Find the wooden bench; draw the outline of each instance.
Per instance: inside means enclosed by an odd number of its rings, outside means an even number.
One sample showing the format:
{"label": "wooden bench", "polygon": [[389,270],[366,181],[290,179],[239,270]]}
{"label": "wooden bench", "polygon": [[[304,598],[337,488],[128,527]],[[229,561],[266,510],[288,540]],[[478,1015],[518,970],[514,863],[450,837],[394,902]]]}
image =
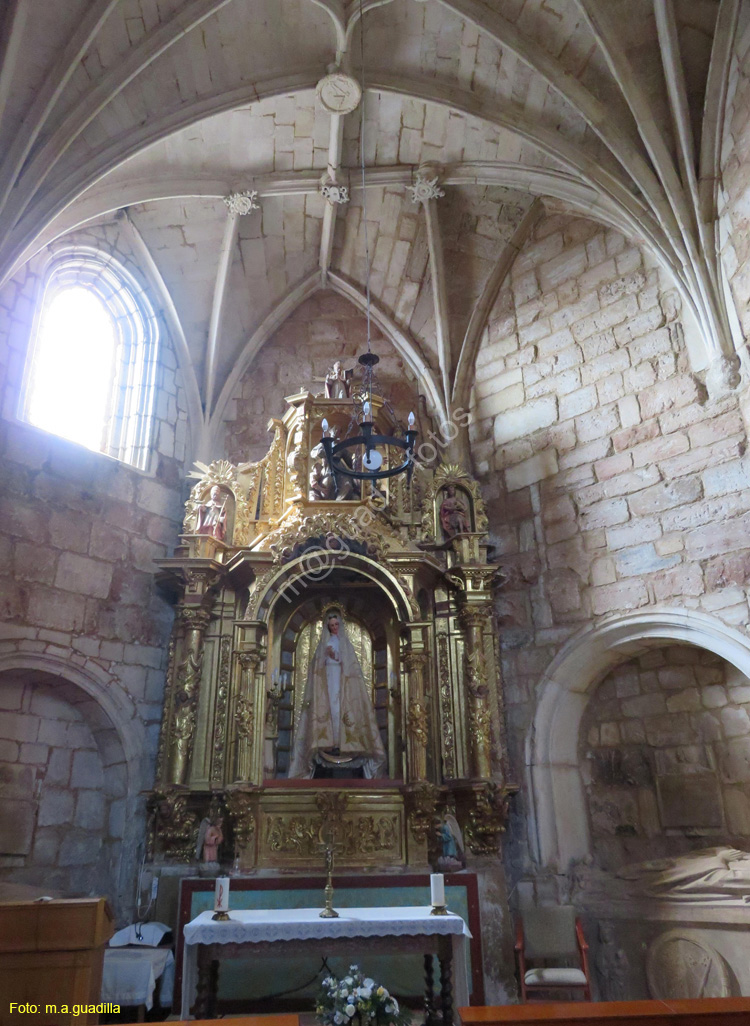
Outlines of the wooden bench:
{"label": "wooden bench", "polygon": [[525,1026],[547,1026],[551,1023],[560,1023],[566,1026],[592,1026],[605,1022],[613,1026],[750,1026],[750,997],[659,1001],[590,1002],[576,1002],[459,1008],[459,1013],[463,1026],[509,1026],[516,1023]]}
{"label": "wooden bench", "polygon": [[[222,1026],[299,1026],[299,1016],[295,1014],[272,1014],[270,1015],[253,1015],[234,1017],[225,1017],[220,1020]],[[177,1021],[169,1020],[169,1026],[216,1026],[217,1020],[183,1020]],[[139,1024],[127,1024],[127,1026],[139,1026]]]}

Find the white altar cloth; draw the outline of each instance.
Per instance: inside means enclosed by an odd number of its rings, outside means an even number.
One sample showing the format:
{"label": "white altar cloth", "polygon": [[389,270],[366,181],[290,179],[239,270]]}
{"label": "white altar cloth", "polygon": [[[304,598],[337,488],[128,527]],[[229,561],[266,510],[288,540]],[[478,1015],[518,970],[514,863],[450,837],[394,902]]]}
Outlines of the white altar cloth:
{"label": "white altar cloth", "polygon": [[214,922],[210,911],[203,912],[184,927],[184,944],[181,1019],[190,1019],[190,1009],[194,1002],[197,982],[197,944],[248,944],[279,941],[317,941],[323,954],[326,940],[348,938],[446,936],[452,937],[454,1008],[469,1005],[468,964],[466,946],[471,934],[463,918],[454,913],[443,916],[431,916],[429,907],[370,907],[337,909],[340,918],[330,919],[321,918],[319,909],[231,910],[229,922]]}
{"label": "white altar cloth", "polygon": [[127,1006],[145,1006],[149,1011],[153,1005],[153,997],[157,979],[162,979],[158,1003],[163,1007],[171,1007],[175,965],[171,948],[139,948],[118,947],[105,949],[102,980],[101,1001]]}

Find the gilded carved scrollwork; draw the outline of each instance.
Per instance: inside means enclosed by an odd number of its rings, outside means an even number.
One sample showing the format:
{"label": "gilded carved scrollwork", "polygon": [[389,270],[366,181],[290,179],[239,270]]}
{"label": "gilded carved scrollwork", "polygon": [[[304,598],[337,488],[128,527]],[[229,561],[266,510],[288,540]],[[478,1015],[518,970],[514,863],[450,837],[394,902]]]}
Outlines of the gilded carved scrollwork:
{"label": "gilded carved scrollwork", "polygon": [[440,788],[430,782],[422,781],[411,786],[408,790],[406,796],[406,804],[409,827],[412,835],[420,845],[427,841],[432,827],[440,797]]}
{"label": "gilded carved scrollwork", "polygon": [[256,793],[240,790],[228,790],[226,798],[226,805],[232,824],[236,851],[241,860],[243,853],[247,854],[251,852],[255,836],[258,802],[258,797]]}
{"label": "gilded carved scrollwork", "polygon": [[[341,820],[335,833],[334,848],[339,859],[367,861],[372,857],[397,851],[399,846],[399,816],[393,813],[365,815],[352,815]],[[267,817],[265,843],[269,851],[279,855],[294,855],[299,857],[320,860],[324,823],[321,817],[313,814],[293,816],[274,815]]]}
{"label": "gilded carved scrollwork", "polygon": [[162,855],[181,862],[190,862],[194,855],[198,831],[198,817],[189,807],[188,797],[184,792],[170,789],[151,793],[148,801],[150,829],[149,847],[153,855]]}
{"label": "gilded carved scrollwork", "polygon": [[426,747],[429,739],[428,724],[428,711],[426,702],[422,699],[418,698],[412,698],[409,703],[409,709],[407,717],[407,732],[414,740],[416,744]]}
{"label": "gilded carved scrollwork", "polygon": [[221,638],[218,675],[218,685],[216,695],[216,715],[214,732],[213,777],[219,780],[223,779],[227,741],[227,710],[231,664],[231,651],[232,647],[231,638],[225,636]]}
{"label": "gilded carved scrollwork", "polygon": [[446,778],[450,779],[455,777],[457,772],[456,764],[455,735],[452,702],[452,683],[450,673],[449,650],[449,641],[447,633],[441,631],[437,637],[439,694],[440,700],[443,771]]}
{"label": "gilded carved scrollwork", "polygon": [[427,653],[408,650],[404,655],[404,665],[409,677],[409,697],[407,709],[407,766],[409,780],[425,780],[427,773],[427,746],[429,742],[429,718],[426,697],[426,677],[428,662]]}
{"label": "gilded carved scrollwork", "polygon": [[238,700],[236,708],[236,731],[237,735],[241,740],[248,741],[252,738],[255,718],[254,713],[254,706],[252,700],[248,697],[243,695]]}
{"label": "gilded carved scrollwork", "polygon": [[184,658],[176,670],[173,698],[173,714],[171,726],[168,777],[169,783],[182,784],[186,781],[192,747],[203,660],[203,643],[204,633],[211,615],[202,608],[182,607],[181,622],[185,630]]}
{"label": "gilded carved scrollwork", "polygon": [[497,853],[501,834],[505,831],[508,817],[509,791],[493,782],[486,782],[479,790],[475,791],[472,805],[464,831],[470,849],[474,855],[493,855]]}
{"label": "gilded carved scrollwork", "polygon": [[237,656],[241,669],[240,689],[234,707],[234,731],[236,743],[236,757],[235,776],[238,781],[248,781],[251,777],[256,718],[255,701],[255,678],[264,655],[263,647],[256,642],[252,649],[240,651]]}
{"label": "gilded carved scrollwork", "polygon": [[[369,525],[376,521],[376,515],[363,506],[356,511],[304,514],[303,510],[296,510],[294,515],[285,520],[283,526],[269,535],[268,542],[276,564],[293,559],[300,542],[310,539],[321,538],[327,541],[331,539],[348,540],[358,543],[369,557],[381,561],[386,559],[387,533],[370,530]],[[338,547],[325,548],[333,563],[337,554],[342,551]]]}

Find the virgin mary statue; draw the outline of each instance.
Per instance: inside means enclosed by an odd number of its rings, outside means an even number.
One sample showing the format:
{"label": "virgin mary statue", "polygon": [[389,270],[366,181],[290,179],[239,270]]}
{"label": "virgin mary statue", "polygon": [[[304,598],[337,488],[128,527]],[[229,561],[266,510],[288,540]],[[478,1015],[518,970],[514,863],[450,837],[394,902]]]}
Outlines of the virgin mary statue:
{"label": "virgin mary statue", "polygon": [[321,638],[310,662],[298,726],[296,730],[289,772],[289,778],[312,778],[317,763],[330,764],[345,760],[348,768],[362,767],[366,779],[385,775],[386,758],[375,715],[357,656],[338,612],[331,611],[322,627]]}

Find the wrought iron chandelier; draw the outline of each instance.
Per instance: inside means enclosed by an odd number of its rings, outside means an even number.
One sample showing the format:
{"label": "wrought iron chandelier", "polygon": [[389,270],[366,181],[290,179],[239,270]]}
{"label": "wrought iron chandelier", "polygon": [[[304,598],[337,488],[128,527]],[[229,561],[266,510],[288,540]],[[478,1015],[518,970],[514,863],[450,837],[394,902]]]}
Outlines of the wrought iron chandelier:
{"label": "wrought iron chandelier", "polygon": [[[328,421],[323,418],[321,443],[325,452],[328,465],[336,483],[338,475],[371,482],[405,473],[410,483],[414,464],[414,446],[419,433],[414,429],[415,417],[413,412],[409,412],[407,429],[403,437],[376,433],[373,414],[374,369],[380,358],[371,350],[370,259],[366,204],[365,171],[365,90],[364,23],[362,4],[360,0],[360,19],[361,94],[360,103],[360,161],[366,268],[366,299],[367,351],[358,357],[358,362],[363,368],[362,397],[362,415],[359,424],[359,433],[339,441],[329,435]],[[404,459],[397,467],[384,467],[383,453],[377,447],[384,448],[395,447],[404,451]],[[364,453],[356,452],[360,447],[364,447]]]}

